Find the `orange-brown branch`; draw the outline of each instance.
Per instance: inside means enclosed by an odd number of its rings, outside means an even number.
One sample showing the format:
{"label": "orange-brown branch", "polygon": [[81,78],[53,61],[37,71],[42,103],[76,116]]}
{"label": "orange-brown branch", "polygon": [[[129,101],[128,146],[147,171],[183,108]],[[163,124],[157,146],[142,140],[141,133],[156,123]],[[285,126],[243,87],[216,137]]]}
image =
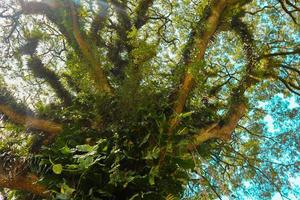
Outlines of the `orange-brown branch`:
{"label": "orange-brown branch", "polygon": [[[178,94],[177,100],[174,105],[174,113],[169,122],[169,127],[168,131],[169,139],[170,141],[174,130],[178,124],[180,119],[179,120],[178,116],[183,110],[187,99],[189,94],[193,87],[194,79],[195,78],[191,72],[192,70],[191,68],[192,64],[203,60],[205,52],[207,48],[209,41],[213,36],[217,29],[222,14],[226,6],[229,2],[229,0],[220,0],[212,4],[211,10],[211,14],[201,26],[205,28],[204,29],[198,38],[194,38],[195,42],[196,40],[195,46],[198,52],[195,57],[189,59],[186,64],[185,74],[183,80],[179,89]],[[160,153],[159,165],[162,165],[166,154],[166,148],[163,148]]]}
{"label": "orange-brown branch", "polygon": [[240,103],[232,105],[228,115],[226,119],[225,120],[225,124],[216,123],[204,129],[201,129],[193,138],[188,146],[189,151],[194,149],[194,147],[198,146],[207,141],[211,139],[221,139],[226,141],[231,139],[231,136],[237,125],[239,121],[246,113],[246,104],[242,102],[240,102]]}
{"label": "orange-brown branch", "polygon": [[23,125],[26,127],[40,130],[48,134],[47,138],[48,139],[44,142],[45,144],[49,142],[58,134],[63,130],[62,125],[60,124],[45,120],[41,119],[39,119],[16,112],[14,109],[7,105],[1,104],[0,105],[0,112],[7,116],[12,122]]}
{"label": "orange-brown branch", "polygon": [[5,188],[17,190],[26,191],[39,196],[47,198],[48,197],[50,197],[50,193],[49,192],[45,186],[38,183],[37,184],[38,178],[34,175],[22,175],[15,177],[11,178],[9,177],[5,174],[0,174],[0,186],[1,188]]}
{"label": "orange-brown branch", "polygon": [[[220,0],[212,6],[211,10],[211,14],[203,25],[205,28],[200,38],[197,38],[197,41],[195,45],[198,52],[194,61],[189,61],[189,63],[203,60],[206,49],[210,39],[211,39],[215,32],[219,23],[220,19],[220,17],[225,8],[227,4],[227,0]],[[194,80],[194,78],[193,74],[191,74],[190,66],[188,63],[186,67],[186,72],[182,83],[180,88],[178,92],[178,97],[176,103],[175,101],[174,109],[175,115],[170,121],[170,125],[169,134],[171,135],[174,129],[177,125],[179,121],[177,117],[176,116],[182,112],[189,94],[192,89]]]}
{"label": "orange-brown branch", "polygon": [[107,93],[112,93],[112,88],[100,64],[97,60],[97,58],[94,53],[93,50],[87,42],[85,41],[80,32],[80,30],[77,17],[76,9],[73,2],[68,2],[70,3],[72,22],[74,36],[77,42],[81,52],[86,59],[90,64],[92,68],[89,70],[97,88],[102,91],[109,92]]}
{"label": "orange-brown branch", "polygon": [[70,44],[77,43],[75,46],[76,50],[78,48],[89,63],[91,67],[89,70],[90,75],[94,81],[97,89],[110,93],[112,93],[112,89],[106,76],[100,64],[97,60],[97,56],[94,54],[93,50],[90,46],[84,39],[81,35],[74,3],[70,1],[73,33],[70,33],[66,27],[60,23],[63,19],[58,18],[54,13],[56,9],[60,8],[64,8],[60,1],[55,0],[50,3],[31,1],[33,2],[26,2],[23,0],[18,0],[22,8],[23,14],[44,14],[53,22],[57,25],[59,29],[62,33],[67,39]]}

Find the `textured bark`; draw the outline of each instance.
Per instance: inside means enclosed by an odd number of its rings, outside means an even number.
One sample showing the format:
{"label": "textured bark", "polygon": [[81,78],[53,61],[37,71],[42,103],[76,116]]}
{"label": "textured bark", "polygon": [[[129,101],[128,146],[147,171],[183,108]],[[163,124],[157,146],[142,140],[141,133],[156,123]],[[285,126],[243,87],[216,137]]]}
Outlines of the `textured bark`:
{"label": "textured bark", "polygon": [[71,11],[72,23],[73,33],[81,52],[88,62],[90,63],[91,67],[90,71],[90,75],[93,79],[96,85],[96,86],[100,91],[104,91],[108,93],[112,93],[114,91],[113,90],[99,62],[98,62],[93,50],[85,40],[82,36],[80,32],[77,16],[76,9],[73,2],[69,2]]}
{"label": "textured bark", "polygon": [[155,0],[141,0],[139,3],[138,7],[137,8],[137,17],[135,21],[135,23],[134,23],[136,28],[139,29],[146,23],[148,19],[147,14],[148,11],[150,6],[152,6],[152,5],[154,1]]}
{"label": "textured bark", "polygon": [[6,188],[18,190],[26,191],[39,196],[47,198],[48,197],[50,197],[50,194],[45,186],[38,183],[37,184],[38,178],[34,175],[29,175],[23,176],[21,175],[16,177],[10,178],[3,174],[0,174],[0,187],[2,188]]}
{"label": "textured bark", "polygon": [[70,106],[72,102],[72,96],[64,86],[61,82],[59,78],[55,72],[50,69],[47,68],[37,56],[33,56],[35,57],[32,57],[30,62],[28,62],[28,66],[36,77],[46,80],[48,84],[52,87],[57,96],[61,99],[65,107],[66,106]]}
{"label": "textured bark", "polygon": [[[197,50],[196,58],[193,58],[197,61],[200,61],[204,59],[204,55],[208,45],[209,41],[213,36],[219,24],[221,15],[225,8],[228,2],[229,1],[223,0],[219,0],[213,5],[212,6],[211,10],[211,14],[207,19],[203,25],[205,29],[201,35],[201,37],[197,39],[195,46]],[[186,72],[180,88],[178,92],[178,95],[176,103],[175,101],[174,109],[175,117],[170,120],[170,125],[169,134],[173,134],[172,133],[174,129],[177,125],[179,121],[176,115],[180,114],[183,110],[188,96],[193,87],[194,79],[194,78],[189,69],[191,61],[188,62],[186,66]]]}
{"label": "textured bark", "polygon": [[[198,38],[193,38],[196,42],[195,47],[197,51],[196,57],[192,58],[188,58],[187,63],[185,63],[186,67],[185,71],[186,71],[182,82],[178,92],[178,96],[173,108],[174,112],[173,116],[169,122],[169,128],[168,132],[169,138],[170,141],[174,130],[178,124],[180,120],[178,116],[183,110],[187,99],[193,87],[194,82],[194,78],[195,78],[191,72],[191,63],[203,60],[205,52],[207,48],[209,41],[213,36],[217,29],[222,13],[229,2],[228,0],[220,0],[211,4],[213,4],[211,8],[211,13],[205,21],[201,25],[204,29]],[[162,165],[166,154],[166,148],[163,148],[160,153],[159,165]]]}
{"label": "textured bark", "polygon": [[47,140],[43,142],[46,144],[51,141],[54,137],[62,131],[62,125],[57,123],[52,122],[47,120],[39,119],[19,113],[9,106],[7,105],[0,104],[0,112],[7,116],[12,122],[23,125],[28,128],[32,128],[40,130],[48,134],[47,136]]}
{"label": "textured bark", "polygon": [[22,8],[23,14],[41,14],[45,15],[58,27],[60,31],[66,38],[69,44],[72,45],[76,44],[74,47],[75,49],[80,51],[86,60],[89,62],[90,66],[89,72],[91,77],[95,83],[95,87],[101,91],[106,91],[104,92],[112,93],[112,89],[104,72],[101,67],[100,63],[97,62],[97,58],[94,54],[93,50],[81,35],[77,18],[77,14],[73,2],[70,2],[71,10],[71,14],[73,33],[68,33],[67,28],[60,24],[63,19],[58,19],[53,13],[56,11],[53,9],[57,9],[64,6],[58,1],[53,0],[53,3],[49,4],[42,2],[26,2],[22,0],[19,0],[20,4]]}
{"label": "textured bark", "polygon": [[221,139],[225,141],[230,140],[233,132],[237,126],[238,122],[246,113],[246,104],[241,102],[241,103],[236,104],[232,105],[228,115],[226,119],[225,120],[225,124],[216,123],[204,129],[201,129],[193,138],[188,146],[189,151],[194,149],[194,148],[211,139]]}

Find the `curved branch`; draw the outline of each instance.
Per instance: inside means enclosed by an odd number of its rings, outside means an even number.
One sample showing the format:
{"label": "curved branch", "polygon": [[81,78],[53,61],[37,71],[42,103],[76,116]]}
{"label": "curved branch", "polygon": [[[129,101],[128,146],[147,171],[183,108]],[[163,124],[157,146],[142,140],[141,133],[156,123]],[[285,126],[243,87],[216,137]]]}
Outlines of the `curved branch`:
{"label": "curved branch", "polygon": [[53,138],[60,133],[63,129],[62,125],[54,122],[42,119],[36,118],[34,116],[32,111],[16,102],[16,101],[10,93],[9,91],[8,91],[4,88],[0,88],[0,113],[4,114],[11,121],[14,123],[22,125],[26,127],[27,128],[31,128],[43,131],[46,135],[46,139],[44,140],[44,144],[47,144],[52,141]]}
{"label": "curved branch", "polygon": [[232,26],[233,30],[237,33],[241,40],[243,44],[243,48],[247,58],[246,73],[237,87],[233,91],[230,98],[231,105],[226,115],[223,120],[208,127],[199,131],[192,139],[190,144],[187,146],[190,151],[194,149],[194,147],[200,145],[205,142],[211,139],[221,139],[226,141],[231,139],[231,135],[237,126],[240,119],[245,115],[247,110],[247,106],[244,99],[244,94],[247,89],[253,85],[258,84],[259,80],[253,78],[252,74],[255,70],[255,65],[257,64],[257,60],[258,56],[256,54],[253,36],[250,32],[246,24],[240,20],[238,16],[235,16],[232,21]]}
{"label": "curved branch", "polygon": [[[280,0],[279,1],[279,2],[281,6],[285,13],[287,13],[291,18],[296,25],[300,25],[299,24],[297,21],[297,17],[293,15],[292,11],[291,11],[287,8],[286,3],[288,1]],[[292,3],[288,2],[290,3],[289,5]]]}
{"label": "curved branch", "polygon": [[[63,6],[60,2],[56,0],[52,0],[51,3],[42,2],[30,1],[30,2],[22,0],[19,0],[20,6],[21,4],[22,14],[27,15],[32,15],[39,14],[47,16],[48,19],[57,26],[59,30],[64,36],[67,40],[70,45],[75,43],[74,42],[74,37],[69,33],[67,29],[62,23],[64,20],[60,18],[59,19],[59,15],[57,15],[56,10],[63,7]],[[75,46],[74,48],[76,49],[79,47]]]}
{"label": "curved branch", "polygon": [[[196,34],[194,36],[199,38],[193,38],[195,43],[194,45],[198,52],[197,53],[194,58],[189,57],[186,64],[185,68],[186,71],[184,75],[183,80],[179,89],[178,94],[177,100],[174,105],[173,110],[174,110],[174,114],[171,118],[169,122],[169,127],[168,131],[169,141],[171,138],[174,130],[178,124],[180,120],[177,116],[183,111],[187,98],[193,87],[194,80],[194,76],[191,72],[192,63],[196,63],[204,59],[204,55],[210,40],[213,36],[216,31],[219,24],[221,16],[227,5],[232,2],[228,0],[220,0],[212,3],[210,10],[210,15],[205,19],[203,23],[200,23],[200,26],[205,27],[203,31],[201,31],[200,36]],[[159,165],[162,165],[166,155],[166,148],[163,148],[160,153]]]}
{"label": "curved branch", "polygon": [[299,96],[300,96],[300,93],[294,90],[297,88],[293,89],[295,88],[287,82],[287,81],[280,77],[277,78],[286,86],[286,87],[289,91]]}
{"label": "curved branch", "polygon": [[81,35],[76,12],[75,7],[73,2],[69,1],[69,3],[71,10],[71,14],[73,33],[70,33],[67,29],[62,23],[64,20],[59,18],[55,11],[56,9],[64,7],[60,1],[54,0],[50,3],[40,2],[26,2],[26,4],[24,0],[19,0],[23,13],[24,14],[41,14],[46,15],[48,19],[58,26],[60,31],[67,39],[69,44],[73,46],[77,51],[79,49],[88,62],[90,63],[91,67],[89,70],[90,74],[94,81],[98,90],[112,93],[112,89],[103,70],[102,70],[101,66],[97,61],[97,56],[93,52],[92,48],[88,44]]}
{"label": "curved branch", "polygon": [[[245,115],[247,108],[246,104],[243,102],[239,102],[235,104],[232,104],[226,118],[221,122],[213,124],[206,128],[201,130],[192,138],[191,143],[187,146],[188,150],[193,150],[195,146],[198,146],[207,141],[211,139],[221,139],[225,141],[226,141],[231,139],[231,135],[237,126],[240,119]],[[224,124],[222,123],[225,122]]]}

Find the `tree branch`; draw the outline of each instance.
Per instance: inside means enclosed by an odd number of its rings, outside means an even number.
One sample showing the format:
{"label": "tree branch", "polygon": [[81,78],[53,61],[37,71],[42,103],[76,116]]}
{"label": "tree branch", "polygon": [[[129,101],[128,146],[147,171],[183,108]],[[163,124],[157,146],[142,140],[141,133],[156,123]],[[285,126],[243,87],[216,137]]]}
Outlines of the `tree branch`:
{"label": "tree branch", "polygon": [[[197,38],[195,46],[198,52],[195,57],[196,62],[203,60],[206,49],[210,39],[214,34],[217,29],[220,19],[221,15],[225,8],[228,3],[228,0],[220,0],[211,6],[211,13],[206,20],[201,26],[205,28],[201,34],[199,38]],[[179,121],[176,116],[182,112],[186,102],[188,96],[193,87],[194,77],[190,71],[192,60],[188,60],[188,62],[186,65],[186,71],[178,93],[177,101],[175,102],[174,109],[175,116],[170,120],[169,127],[170,127],[168,133],[171,135],[174,129],[177,125]]]}
{"label": "tree branch", "polygon": [[43,131],[43,132],[47,133],[47,138],[44,142],[44,144],[48,144],[52,139],[62,131],[62,125],[57,123],[46,120],[40,119],[20,113],[10,106],[0,103],[0,112],[4,114],[6,116],[13,122],[24,126],[28,128],[31,128]]}
{"label": "tree branch", "polygon": [[51,70],[45,67],[41,60],[36,56],[33,56],[28,63],[28,66],[32,71],[35,76],[39,78],[45,79],[54,90],[57,95],[63,102],[65,106],[70,106],[70,105],[72,102],[72,97],[71,95],[64,87],[55,73]]}
{"label": "tree branch", "polygon": [[[187,51],[189,58],[187,58],[186,69],[183,80],[179,89],[178,94],[177,100],[174,105],[173,109],[174,113],[169,122],[169,127],[168,131],[169,139],[170,140],[174,130],[179,123],[179,119],[177,116],[183,111],[187,98],[189,94],[192,89],[194,81],[194,77],[191,71],[191,67],[193,63],[196,63],[204,59],[204,55],[208,45],[209,41],[216,31],[219,23],[221,15],[229,2],[228,0],[220,0],[215,2],[209,6],[210,10],[210,14],[204,21],[204,22],[199,24],[199,28],[201,27],[205,27],[200,34],[195,34],[192,30],[192,37],[194,34],[196,38],[191,38],[195,43],[194,45],[197,50],[197,54],[192,58],[189,52]],[[159,165],[162,165],[166,155],[166,148],[163,148],[160,153]]]}
{"label": "tree branch", "polygon": [[42,119],[36,118],[34,116],[32,111],[16,102],[16,101],[10,93],[10,92],[5,89],[7,88],[1,88],[0,86],[0,113],[3,113],[10,120],[14,123],[22,125],[26,127],[27,128],[31,128],[43,131],[47,134],[45,141],[44,139],[44,144],[48,144],[56,135],[60,133],[63,129],[62,125],[54,122]]}
{"label": "tree branch", "polygon": [[206,128],[199,131],[193,138],[188,146],[188,150],[193,150],[195,146],[198,146],[207,141],[211,139],[221,139],[225,141],[230,140],[232,132],[234,131],[237,126],[239,120],[245,115],[247,108],[245,103],[243,102],[238,102],[240,103],[232,104],[230,109],[227,115],[229,115],[222,121],[225,121],[225,124],[220,123],[216,123]]}
{"label": "tree branch", "polygon": [[255,70],[255,66],[258,60],[258,56],[256,54],[254,40],[252,35],[246,24],[240,20],[238,16],[234,16],[232,20],[232,29],[235,31],[242,41],[244,52],[247,58],[246,73],[241,81],[237,87],[233,91],[230,98],[231,105],[224,119],[216,124],[216,123],[206,128],[199,131],[193,138],[188,146],[188,150],[193,150],[195,146],[201,145],[203,143],[211,139],[221,139],[226,141],[231,139],[232,132],[234,131],[237,126],[240,119],[245,115],[247,110],[247,106],[244,99],[244,94],[247,89],[252,86],[259,82],[257,80],[252,78],[252,74],[253,74]]}
{"label": "tree branch", "polygon": [[99,10],[100,10],[96,15],[93,20],[91,24],[91,29],[90,34],[92,39],[97,42],[97,36],[100,30],[101,31],[104,27],[104,25],[107,18],[108,12],[109,7],[106,1],[103,1],[101,4],[98,0],[97,2],[100,8]]}
{"label": "tree branch", "polygon": [[[283,0],[279,0],[279,2],[283,10],[292,18],[293,22],[297,25],[299,25],[299,23],[297,21],[298,18],[297,17],[293,15],[292,11],[291,11],[287,8],[286,3],[289,1]],[[289,5],[291,5],[290,1],[288,4]],[[299,7],[297,10],[299,11]],[[292,7],[294,7],[293,5]]]}
{"label": "tree branch", "polygon": [[49,19],[51,21],[56,25],[57,25],[60,31],[67,39],[69,44],[72,45],[75,49],[79,49],[83,56],[84,56],[91,66],[89,70],[90,75],[94,81],[97,89],[110,93],[112,93],[112,89],[105,74],[100,65],[97,61],[97,56],[93,54],[93,50],[81,35],[77,17],[77,13],[73,2],[69,1],[71,12],[72,27],[73,35],[68,32],[66,28],[61,22],[65,20],[59,18],[55,14],[56,9],[65,7],[59,1],[55,0],[51,3],[39,2],[26,2],[26,4],[24,0],[19,0],[20,4],[22,8],[23,14],[42,14],[46,15]]}
{"label": "tree branch", "polygon": [[1,188],[5,188],[17,190],[26,191],[39,196],[47,198],[48,197],[50,197],[50,193],[49,192],[45,186],[38,183],[37,184],[38,178],[34,175],[30,174],[26,175],[21,175],[11,178],[7,177],[7,174],[2,174],[1,172],[0,177],[0,186]]}
{"label": "tree branch", "polygon": [[69,1],[69,5],[71,10],[71,14],[72,22],[73,33],[81,52],[86,59],[90,64],[91,65],[91,69],[89,69],[90,73],[90,75],[93,79],[96,85],[96,88],[100,90],[100,91],[104,91],[108,93],[113,93],[113,90],[100,64],[97,60],[97,56],[95,55],[93,50],[86,41],[85,41],[80,32],[79,23],[77,18],[77,14],[75,6],[73,2]]}
{"label": "tree branch", "polygon": [[141,0],[138,5],[136,10],[137,16],[135,21],[134,24],[136,28],[136,29],[140,29],[147,21],[148,20],[147,13],[152,4],[153,4],[154,0]]}
{"label": "tree branch", "polygon": [[272,53],[263,55],[258,58],[261,59],[277,56],[282,56],[291,55],[295,55],[300,54],[300,48],[298,49],[293,50],[295,51],[280,52]]}
{"label": "tree branch", "polygon": [[[66,28],[62,23],[64,20],[58,17],[60,16],[55,11],[59,9],[64,7],[63,6],[60,2],[56,0],[52,0],[51,3],[42,2],[30,1],[30,2],[22,0],[18,0],[21,6],[22,12],[22,14],[29,15],[39,14],[47,16],[48,19],[57,26],[59,30],[64,36],[67,40],[70,45],[74,44],[74,38],[71,33],[70,35]],[[75,47],[76,50],[79,47]]]}

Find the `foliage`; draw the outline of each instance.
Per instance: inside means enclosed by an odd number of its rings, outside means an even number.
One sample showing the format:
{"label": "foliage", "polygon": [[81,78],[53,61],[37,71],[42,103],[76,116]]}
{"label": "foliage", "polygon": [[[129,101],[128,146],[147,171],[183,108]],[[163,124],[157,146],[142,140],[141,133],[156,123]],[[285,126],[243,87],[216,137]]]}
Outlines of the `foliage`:
{"label": "foliage", "polygon": [[[0,78],[0,188],[7,188],[0,191],[9,199],[90,199],[119,200],[160,199],[164,200],[191,199],[213,199],[227,197],[231,199],[269,199],[277,193],[283,198],[297,196],[299,189],[290,185],[292,178],[299,178],[299,96],[300,89],[299,46],[299,3],[292,1],[271,0],[265,1],[208,0],[202,1],[183,0],[179,1],[154,0],[134,1],[104,0],[94,1],[88,0],[74,1],[68,0],[16,1],[9,0],[0,3],[0,24],[3,28],[0,32],[1,41]],[[30,181],[23,186],[15,180]]]}

